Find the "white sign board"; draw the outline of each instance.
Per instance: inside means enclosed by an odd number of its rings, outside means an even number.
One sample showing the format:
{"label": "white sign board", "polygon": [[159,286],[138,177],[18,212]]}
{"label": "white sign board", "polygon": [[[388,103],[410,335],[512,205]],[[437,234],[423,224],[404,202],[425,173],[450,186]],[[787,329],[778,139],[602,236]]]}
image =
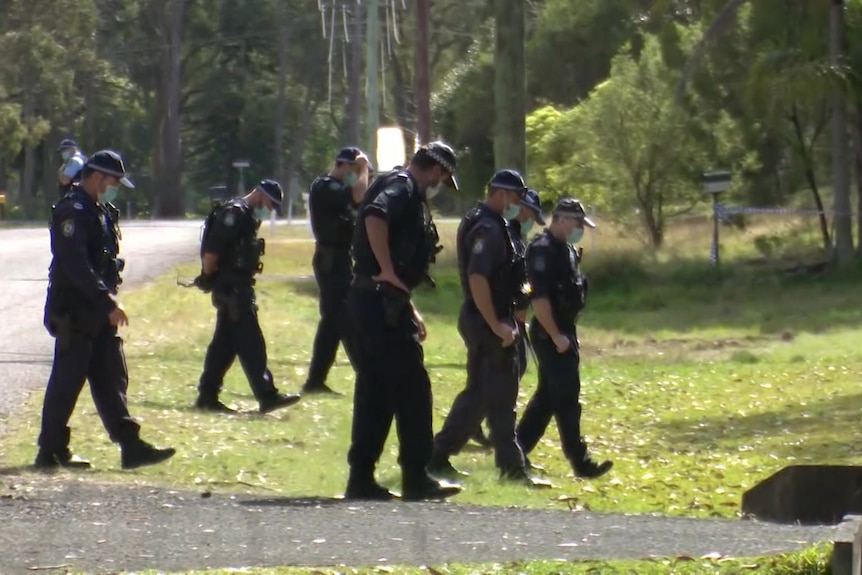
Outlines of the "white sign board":
{"label": "white sign board", "polygon": [[233,162],[233,167],[240,168],[247,168],[250,166],[250,162],[246,160],[238,160]]}
{"label": "white sign board", "polygon": [[403,132],[401,128],[397,126],[391,127],[382,127],[377,129],[377,149],[375,154],[376,162],[376,170],[379,172],[384,172],[392,169],[396,166],[404,166],[406,161],[406,153]]}

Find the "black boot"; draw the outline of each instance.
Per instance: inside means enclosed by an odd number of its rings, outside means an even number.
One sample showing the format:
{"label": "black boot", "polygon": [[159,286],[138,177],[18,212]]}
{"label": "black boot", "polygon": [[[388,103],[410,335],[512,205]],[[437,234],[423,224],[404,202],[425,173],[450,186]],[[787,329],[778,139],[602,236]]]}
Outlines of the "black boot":
{"label": "black boot", "polygon": [[332,389],[324,383],[318,383],[306,382],[301,389],[302,394],[323,394],[337,396],[341,396],[343,394]]}
{"label": "black boot", "polygon": [[460,476],[465,477],[469,476],[468,472],[455,468],[451,463],[448,458],[437,452],[434,452],[426,468],[427,472],[435,476],[451,479],[455,479]]}
{"label": "black boot", "polygon": [[344,496],[345,499],[356,500],[381,501],[389,501],[397,498],[394,494],[376,482],[373,476],[373,472],[369,473],[368,472],[362,473],[351,470]]}
{"label": "black boot", "polygon": [[607,460],[597,464],[588,456],[586,456],[576,463],[573,463],[574,474],[579,478],[594,479],[603,475],[609,471],[613,466],[613,461]]}
{"label": "black boot", "polygon": [[238,411],[221,402],[217,397],[208,397],[210,396],[199,395],[195,403],[196,408],[204,411],[229,414],[236,414]]}
{"label": "black boot", "polygon": [[440,500],[459,494],[462,489],[459,484],[437,479],[428,475],[427,473],[416,474],[412,473],[402,473],[402,492],[401,499],[405,501]]}
{"label": "black boot", "polygon": [[132,469],[148,465],[156,464],[165,461],[171,457],[177,452],[173,447],[163,448],[158,448],[142,440],[138,439],[127,442],[121,443],[121,467],[124,469]]}
{"label": "black boot", "polygon": [[552,488],[553,484],[547,479],[529,473],[526,467],[514,467],[501,470],[500,475],[501,479],[505,481],[509,481],[523,484],[528,487],[533,488]]}
{"label": "black boot", "polygon": [[287,407],[293,405],[298,402],[302,397],[298,394],[277,392],[272,395],[262,398],[259,402],[259,409],[260,413],[265,414],[281,408]]}
{"label": "black boot", "polygon": [[60,467],[72,469],[87,469],[91,467],[90,462],[72,453],[68,448],[58,451],[51,451],[41,447],[34,462],[34,467],[45,470]]}

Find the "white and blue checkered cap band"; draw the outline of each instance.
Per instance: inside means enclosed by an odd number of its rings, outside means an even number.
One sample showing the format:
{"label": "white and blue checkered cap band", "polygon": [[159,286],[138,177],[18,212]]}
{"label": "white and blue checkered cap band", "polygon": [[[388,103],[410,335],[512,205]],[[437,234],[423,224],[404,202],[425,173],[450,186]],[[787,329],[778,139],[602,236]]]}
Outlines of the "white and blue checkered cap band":
{"label": "white and blue checkered cap band", "polygon": [[433,159],[443,168],[450,173],[454,173],[455,169],[448,161],[443,158],[438,154],[429,148],[425,148],[425,152]]}

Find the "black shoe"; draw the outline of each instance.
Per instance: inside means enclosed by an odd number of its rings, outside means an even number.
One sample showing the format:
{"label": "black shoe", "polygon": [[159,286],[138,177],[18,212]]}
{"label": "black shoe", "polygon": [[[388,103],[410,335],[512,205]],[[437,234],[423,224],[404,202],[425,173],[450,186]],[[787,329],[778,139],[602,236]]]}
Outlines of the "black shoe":
{"label": "black shoe", "polygon": [[141,440],[121,445],[121,465],[123,469],[132,469],[148,465],[156,464],[164,461],[170,458],[177,452],[173,447],[163,448],[157,448],[150,444]]}
{"label": "black shoe", "polygon": [[339,396],[344,395],[339,392],[332,389],[325,384],[310,384],[306,383],[301,390],[302,394],[326,394],[330,395]]}
{"label": "black shoe", "polygon": [[468,477],[470,473],[455,468],[451,463],[448,458],[434,455],[426,468],[427,472],[435,476],[451,479],[454,479],[460,477]]}
{"label": "black shoe", "polygon": [[394,494],[373,480],[367,481],[353,481],[349,480],[344,495],[345,499],[356,500],[379,501],[390,501],[397,498]]}
{"label": "black shoe", "polygon": [[44,449],[40,449],[35,459],[34,466],[38,469],[51,469],[61,467],[72,469],[87,469],[91,467],[91,463],[87,460],[80,457],[74,454],[66,447],[64,450],[57,452],[48,451]]}
{"label": "black shoe", "polygon": [[195,408],[202,410],[212,412],[230,414],[236,414],[238,411],[221,402],[218,398],[199,395],[195,403]]}
{"label": "black shoe", "polygon": [[273,395],[264,398],[259,401],[259,409],[260,413],[265,414],[281,408],[287,407],[293,405],[299,401],[301,397],[299,394],[293,394],[277,392]]}
{"label": "black shoe", "polygon": [[552,488],[553,484],[548,480],[541,477],[530,474],[526,468],[514,468],[512,469],[501,470],[501,479],[507,481],[525,484],[527,487],[536,488]]}
{"label": "black shoe", "polygon": [[461,492],[462,488],[459,484],[441,480],[426,475],[418,479],[404,482],[401,499],[405,501],[440,500],[456,495]]}
{"label": "black shoe", "polygon": [[591,459],[588,457],[574,466],[574,475],[580,478],[592,479],[600,477],[609,471],[613,466],[613,462],[609,460],[606,460],[599,464],[597,464]]}

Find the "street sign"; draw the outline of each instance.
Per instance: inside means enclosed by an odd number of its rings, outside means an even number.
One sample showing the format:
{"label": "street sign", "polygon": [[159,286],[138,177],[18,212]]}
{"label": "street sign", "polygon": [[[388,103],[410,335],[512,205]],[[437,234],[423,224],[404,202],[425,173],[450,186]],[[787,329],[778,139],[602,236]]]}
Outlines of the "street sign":
{"label": "street sign", "polygon": [[732,178],[732,174],[730,171],[723,170],[719,171],[707,172],[703,174],[701,180],[704,192],[716,194],[726,191],[730,186]]}
{"label": "street sign", "polygon": [[250,162],[247,160],[237,160],[232,163],[233,167],[238,168],[247,168],[250,166]]}

